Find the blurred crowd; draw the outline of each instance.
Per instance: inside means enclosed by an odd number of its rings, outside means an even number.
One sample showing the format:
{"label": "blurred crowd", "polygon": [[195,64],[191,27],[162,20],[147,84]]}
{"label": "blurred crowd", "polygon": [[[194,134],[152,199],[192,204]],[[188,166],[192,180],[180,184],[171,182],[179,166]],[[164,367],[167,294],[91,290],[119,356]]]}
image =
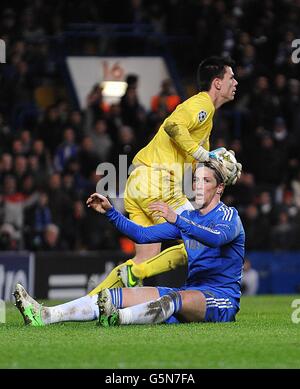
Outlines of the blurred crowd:
{"label": "blurred crowd", "polygon": [[[77,110],[68,97],[56,50],[51,39],[65,31],[70,23],[131,23],[138,27],[141,23],[149,23],[154,31],[167,37],[178,36],[177,45],[169,38],[169,48],[174,58],[188,96],[196,92],[195,73],[199,61],[209,55],[220,54],[232,56],[236,62],[235,74],[239,83],[235,101],[221,108],[217,114],[210,148],[222,146],[233,149],[243,165],[243,173],[239,183],[225,191],[223,201],[239,209],[246,232],[248,250],[287,250],[300,249],[300,80],[300,64],[292,63],[292,41],[300,36],[300,1],[187,0],[147,1],[135,0],[118,2],[119,12],[115,12],[114,1],[45,1],[23,1],[17,8],[13,3],[3,2],[1,14],[0,38],[5,40],[7,49],[7,63],[0,66],[0,250],[95,250],[120,247],[128,249],[122,238],[107,221],[88,209],[85,204],[88,195],[94,191],[100,178],[95,169],[102,162],[111,162],[118,166],[119,154],[127,154],[129,163],[137,151],[149,141],[165,117],[173,110],[180,100],[169,80],[165,80],[151,102],[151,110],[146,110],[139,101],[139,79],[134,75],[127,75],[128,87],[120,102],[107,107],[98,84],[92,87],[87,98],[87,109]],[[122,200],[115,204],[123,212]],[[84,44],[85,55],[92,49]]]}

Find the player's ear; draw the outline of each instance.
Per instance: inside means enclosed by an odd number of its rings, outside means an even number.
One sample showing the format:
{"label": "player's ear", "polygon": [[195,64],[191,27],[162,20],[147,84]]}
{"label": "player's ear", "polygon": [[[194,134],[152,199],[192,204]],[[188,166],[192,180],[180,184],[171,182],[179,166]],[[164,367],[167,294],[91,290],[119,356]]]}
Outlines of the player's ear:
{"label": "player's ear", "polygon": [[221,89],[221,86],[222,82],[220,78],[215,78],[213,81],[213,83],[216,89],[219,90]]}
{"label": "player's ear", "polygon": [[225,187],[223,183],[222,183],[218,185],[218,188],[216,193],[221,196],[223,193]]}

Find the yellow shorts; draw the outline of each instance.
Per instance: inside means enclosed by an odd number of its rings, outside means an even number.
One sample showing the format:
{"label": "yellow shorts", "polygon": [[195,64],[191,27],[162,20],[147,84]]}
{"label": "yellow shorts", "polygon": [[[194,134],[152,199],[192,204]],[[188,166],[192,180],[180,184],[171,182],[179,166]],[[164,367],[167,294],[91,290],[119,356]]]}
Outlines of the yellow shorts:
{"label": "yellow shorts", "polygon": [[182,191],[181,183],[174,184],[174,181],[167,170],[157,169],[152,167],[142,166],[138,166],[130,175],[125,186],[124,200],[125,208],[129,215],[129,218],[136,223],[145,226],[149,226],[165,222],[163,218],[159,217],[154,213],[148,209],[149,204],[153,203],[154,201],[161,200],[165,202],[175,211],[179,213],[186,209],[193,209],[192,205]]}

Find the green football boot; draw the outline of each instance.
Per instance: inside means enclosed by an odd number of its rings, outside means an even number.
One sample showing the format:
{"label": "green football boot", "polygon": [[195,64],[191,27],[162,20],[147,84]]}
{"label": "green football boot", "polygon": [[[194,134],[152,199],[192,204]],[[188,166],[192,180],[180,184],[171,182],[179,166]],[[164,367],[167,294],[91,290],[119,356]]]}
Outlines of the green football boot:
{"label": "green football boot", "polygon": [[26,291],[24,287],[20,284],[16,284],[16,287],[13,295],[15,298],[15,304],[22,316],[24,320],[25,325],[40,327],[45,325],[43,322],[41,315],[42,305],[33,299]]}
{"label": "green football boot", "polygon": [[141,279],[137,277],[133,274],[132,269],[133,264],[126,264],[120,268],[118,272],[119,277],[122,282],[124,285],[124,287],[132,288],[135,287],[139,287],[143,286],[143,284],[142,279]]}
{"label": "green football boot", "polygon": [[97,303],[99,308],[99,319],[98,324],[103,327],[109,327],[116,326],[120,325],[119,314],[119,310],[113,305],[110,292],[109,293],[109,289],[103,289],[103,290],[99,292],[98,297]]}

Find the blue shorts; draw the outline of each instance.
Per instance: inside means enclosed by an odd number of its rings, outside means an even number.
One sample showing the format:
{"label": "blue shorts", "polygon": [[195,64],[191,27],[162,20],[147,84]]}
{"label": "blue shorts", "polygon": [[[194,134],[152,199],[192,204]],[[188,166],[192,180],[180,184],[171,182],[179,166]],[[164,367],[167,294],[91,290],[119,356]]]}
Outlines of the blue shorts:
{"label": "blue shorts", "polygon": [[[202,292],[206,299],[206,312],[204,322],[230,322],[235,321],[235,316],[239,310],[237,303],[234,299],[229,297],[221,292],[217,292],[208,287],[202,286],[200,287],[187,287],[177,288],[161,287],[157,287],[160,297],[172,291],[177,291],[194,290]],[[180,322],[176,317],[176,315],[172,315],[165,323],[169,324],[180,323]]]}

